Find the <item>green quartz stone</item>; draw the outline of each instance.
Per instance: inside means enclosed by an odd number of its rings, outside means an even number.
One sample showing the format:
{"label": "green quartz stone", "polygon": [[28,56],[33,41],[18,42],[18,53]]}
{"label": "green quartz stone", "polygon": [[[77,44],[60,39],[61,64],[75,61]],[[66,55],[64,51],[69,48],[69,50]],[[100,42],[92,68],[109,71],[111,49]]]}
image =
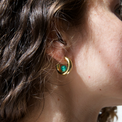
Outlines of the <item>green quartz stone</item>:
{"label": "green quartz stone", "polygon": [[64,72],[68,69],[67,68],[64,64],[62,67],[61,65],[61,71]]}

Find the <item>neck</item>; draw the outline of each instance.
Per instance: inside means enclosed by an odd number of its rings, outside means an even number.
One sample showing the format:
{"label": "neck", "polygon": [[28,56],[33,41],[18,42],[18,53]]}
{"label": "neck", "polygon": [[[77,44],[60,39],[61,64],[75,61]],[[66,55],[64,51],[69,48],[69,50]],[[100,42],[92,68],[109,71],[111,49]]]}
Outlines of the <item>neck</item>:
{"label": "neck", "polygon": [[[84,91],[84,89],[78,91],[78,88],[73,90],[71,87],[72,86],[71,83],[68,83],[68,84],[60,86],[58,86],[51,92],[45,95],[44,105],[44,109],[42,111],[43,105],[40,104],[40,102],[39,100],[37,105],[37,101],[32,107],[31,106],[28,113],[29,113],[26,117],[22,122],[24,122],[24,120],[27,122],[33,122],[36,120],[37,120],[36,122],[92,122],[97,122],[97,118],[100,110],[102,107],[99,103],[100,99],[96,98]],[[73,87],[74,89],[74,86]]]}

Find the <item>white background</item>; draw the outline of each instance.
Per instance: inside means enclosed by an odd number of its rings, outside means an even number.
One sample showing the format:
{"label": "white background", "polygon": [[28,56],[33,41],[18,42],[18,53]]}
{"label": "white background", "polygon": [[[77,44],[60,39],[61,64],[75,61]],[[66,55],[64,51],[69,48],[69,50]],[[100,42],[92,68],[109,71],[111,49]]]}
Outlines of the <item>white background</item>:
{"label": "white background", "polygon": [[117,110],[118,120],[113,121],[116,122],[122,122],[122,106],[118,106],[117,108],[119,108]]}

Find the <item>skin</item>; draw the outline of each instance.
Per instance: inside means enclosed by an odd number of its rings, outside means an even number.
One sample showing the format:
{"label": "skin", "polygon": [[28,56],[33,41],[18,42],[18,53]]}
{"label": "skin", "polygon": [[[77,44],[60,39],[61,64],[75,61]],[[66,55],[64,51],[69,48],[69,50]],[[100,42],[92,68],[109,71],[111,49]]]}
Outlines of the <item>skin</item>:
{"label": "skin", "polygon": [[[97,122],[97,117],[100,110],[104,107],[122,105],[122,32],[122,21],[116,16],[114,12],[114,7],[120,2],[117,0],[98,0],[88,8],[87,18],[88,18],[85,26],[86,30],[84,31],[82,25],[75,29],[78,31],[70,31],[68,36],[64,35],[66,42],[71,45],[70,51],[66,52],[64,50],[64,45],[58,43],[54,44],[59,48],[52,48],[47,51],[49,54],[51,56],[59,62],[63,64],[63,63],[67,63],[63,60],[65,56],[70,57],[73,63],[73,68],[70,74],[66,76],[62,76],[57,74],[58,73],[52,71],[50,81],[53,82],[55,81],[58,82],[57,78],[65,84],[61,85],[52,85],[51,87],[53,89],[50,94],[46,94],[45,101],[45,106],[41,116],[39,116],[41,111],[42,105],[39,104],[39,102],[35,103],[35,106],[30,107],[28,114],[22,121],[26,121],[32,122],[36,120],[39,122]],[[72,38],[68,38],[72,36],[73,34]]]}

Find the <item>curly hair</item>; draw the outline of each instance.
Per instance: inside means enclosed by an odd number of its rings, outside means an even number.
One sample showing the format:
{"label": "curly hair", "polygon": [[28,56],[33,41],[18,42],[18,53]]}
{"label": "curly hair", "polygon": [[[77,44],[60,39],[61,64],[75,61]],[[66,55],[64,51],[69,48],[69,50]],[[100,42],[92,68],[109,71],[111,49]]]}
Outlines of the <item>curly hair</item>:
{"label": "curly hair", "polygon": [[[46,55],[45,51],[47,47],[47,41],[52,41],[48,37],[51,32],[54,31],[58,39],[61,43],[65,44],[60,33],[57,29],[63,30],[61,27],[58,28],[59,23],[63,25],[69,24],[68,25],[74,26],[79,23],[79,20],[83,19],[85,11],[86,0],[0,0],[0,122],[14,122],[25,116],[28,107],[29,101],[35,97],[40,92],[43,99],[44,95],[43,93],[46,86],[47,79],[46,77],[47,73],[45,69],[49,67],[49,60]],[[112,108],[106,108],[102,109],[102,114],[98,115],[98,120],[103,122],[107,121],[107,119],[111,120],[117,115],[115,111],[116,107]]]}

